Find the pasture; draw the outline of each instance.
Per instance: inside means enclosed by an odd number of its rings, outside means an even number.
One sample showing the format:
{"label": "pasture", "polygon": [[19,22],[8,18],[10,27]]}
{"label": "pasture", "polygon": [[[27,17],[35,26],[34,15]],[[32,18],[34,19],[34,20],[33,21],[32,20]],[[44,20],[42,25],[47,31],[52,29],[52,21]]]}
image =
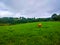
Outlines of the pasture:
{"label": "pasture", "polygon": [[[60,45],[60,22],[33,22],[35,23],[30,23],[20,24],[8,26],[0,26],[0,45]],[[42,23],[42,27],[40,27],[36,26],[40,23]]]}

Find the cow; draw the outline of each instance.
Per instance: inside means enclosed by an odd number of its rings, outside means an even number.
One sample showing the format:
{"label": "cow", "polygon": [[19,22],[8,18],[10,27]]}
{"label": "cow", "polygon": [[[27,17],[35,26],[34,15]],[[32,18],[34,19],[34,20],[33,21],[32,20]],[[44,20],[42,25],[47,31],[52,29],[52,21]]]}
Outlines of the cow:
{"label": "cow", "polygon": [[41,27],[43,25],[40,23],[39,22],[38,27]]}

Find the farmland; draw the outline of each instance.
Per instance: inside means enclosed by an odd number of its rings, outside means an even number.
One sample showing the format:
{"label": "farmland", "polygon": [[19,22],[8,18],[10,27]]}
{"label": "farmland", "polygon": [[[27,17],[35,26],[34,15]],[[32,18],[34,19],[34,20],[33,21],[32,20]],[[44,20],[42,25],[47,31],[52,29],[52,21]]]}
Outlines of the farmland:
{"label": "farmland", "polygon": [[[18,24],[9,26],[0,26],[0,45],[60,45],[60,22],[35,22],[33,23]],[[36,26],[40,23],[42,23],[42,27],[38,28],[40,27]]]}

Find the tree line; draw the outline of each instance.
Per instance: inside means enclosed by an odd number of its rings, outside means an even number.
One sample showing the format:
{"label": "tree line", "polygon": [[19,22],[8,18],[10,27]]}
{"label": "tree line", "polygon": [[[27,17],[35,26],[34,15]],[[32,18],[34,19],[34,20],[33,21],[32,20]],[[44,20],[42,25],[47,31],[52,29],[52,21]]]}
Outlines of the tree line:
{"label": "tree line", "polygon": [[15,24],[28,23],[35,22],[48,21],[60,21],[60,15],[54,14],[50,17],[48,18],[34,18],[36,17],[32,18],[28,18],[22,17],[18,18],[10,17],[6,17],[0,18],[0,25],[6,24],[13,25],[11,24]]}

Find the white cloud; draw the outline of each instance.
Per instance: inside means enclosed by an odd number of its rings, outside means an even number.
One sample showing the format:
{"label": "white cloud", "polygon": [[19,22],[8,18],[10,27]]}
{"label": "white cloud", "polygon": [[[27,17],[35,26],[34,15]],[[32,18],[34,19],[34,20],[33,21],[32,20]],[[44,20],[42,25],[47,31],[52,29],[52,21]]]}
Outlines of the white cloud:
{"label": "white cloud", "polygon": [[0,17],[9,17],[13,15],[13,13],[9,11],[11,9],[2,2],[0,2]]}
{"label": "white cloud", "polygon": [[13,4],[12,2],[13,6],[14,7],[16,7],[14,8],[21,12],[22,15],[26,15],[28,17],[50,17],[51,15],[49,12],[53,10],[55,8],[49,4],[53,3],[53,1],[51,0],[47,1],[49,0],[12,0]]}
{"label": "white cloud", "polygon": [[23,15],[19,12],[18,12],[16,13],[15,13],[13,17],[25,17],[27,16]]}
{"label": "white cloud", "polygon": [[15,13],[8,11],[1,11],[0,9],[0,17],[26,17],[28,16],[23,15],[22,16],[20,12],[18,13],[19,12]]}
{"label": "white cloud", "polygon": [[4,4],[3,2],[0,2],[0,17],[27,17],[25,15],[21,15],[21,13],[20,12],[16,12],[13,10],[15,12],[12,12],[12,9]]}
{"label": "white cloud", "polygon": [[13,16],[13,13],[8,11],[0,11],[0,17],[9,17]]}
{"label": "white cloud", "polygon": [[[2,8],[4,9],[2,10],[7,9],[8,11],[9,12],[14,13],[13,16],[16,17],[22,16],[27,17],[50,17],[52,13],[60,13],[60,4],[59,6],[60,2],[59,0],[0,0],[5,3],[0,3],[0,8],[1,6],[0,10]],[[7,5],[7,6],[6,7],[6,5]],[[12,11],[13,11],[14,12],[12,12]]]}
{"label": "white cloud", "polygon": [[0,10],[8,10],[8,7],[2,2],[0,2]]}

